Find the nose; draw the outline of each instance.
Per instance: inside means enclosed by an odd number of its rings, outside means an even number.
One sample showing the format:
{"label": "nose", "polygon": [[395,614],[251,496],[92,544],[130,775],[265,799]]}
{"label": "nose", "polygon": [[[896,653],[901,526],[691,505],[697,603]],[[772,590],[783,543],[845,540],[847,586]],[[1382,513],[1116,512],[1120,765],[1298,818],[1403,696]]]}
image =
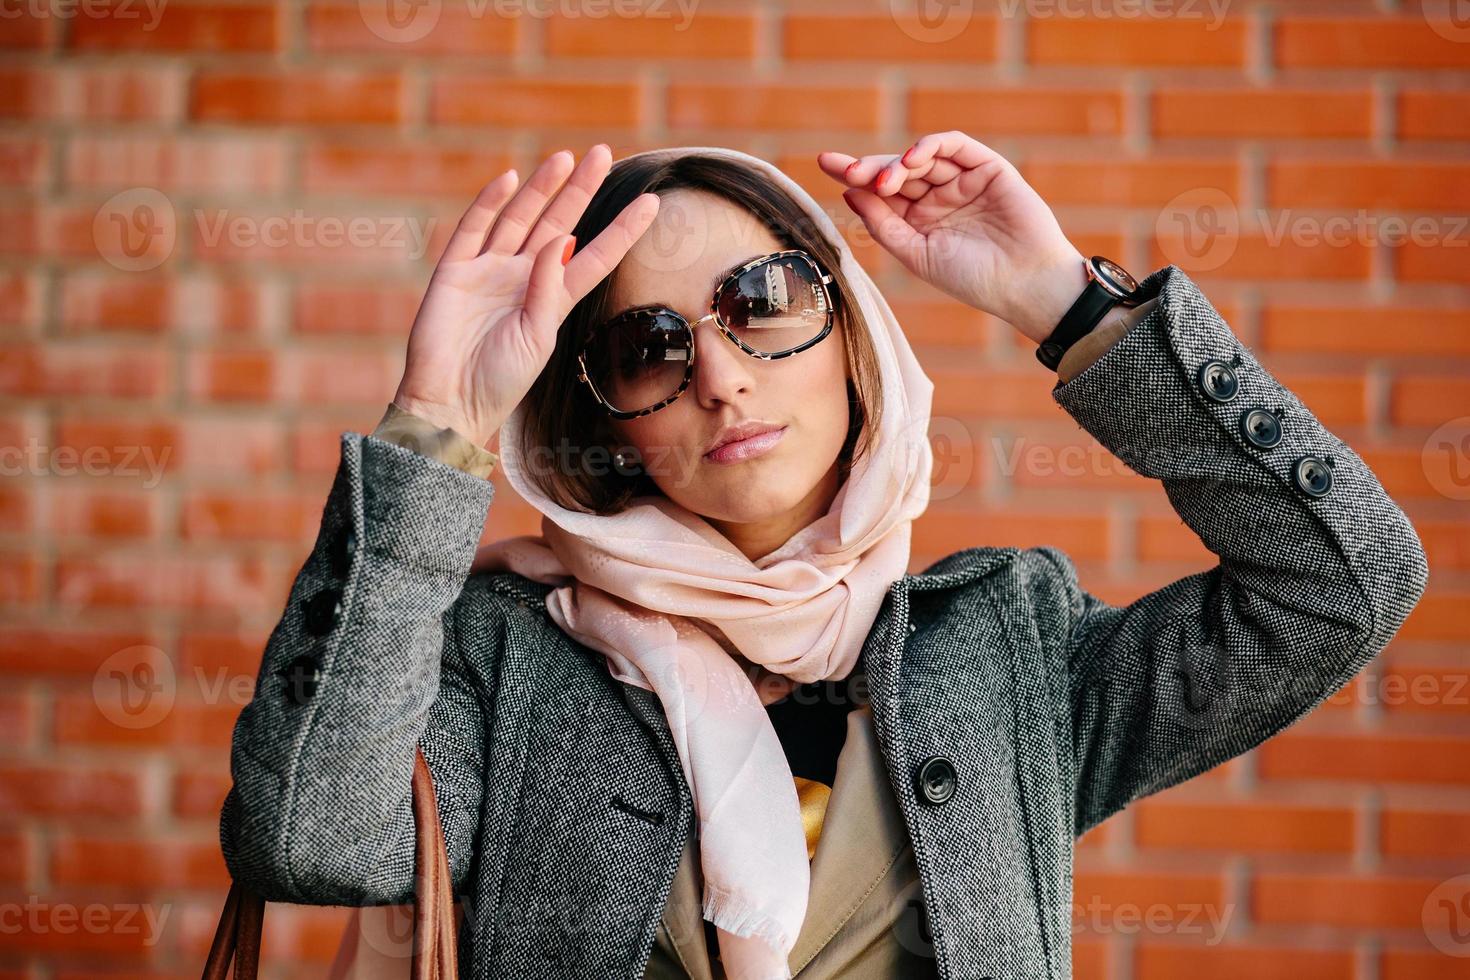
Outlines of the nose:
{"label": "nose", "polygon": [[713,408],[720,402],[731,403],[737,395],[751,391],[754,378],[750,369],[756,362],[723,336],[713,314],[709,314],[692,324],[695,346],[694,371],[692,386],[698,402],[702,407]]}

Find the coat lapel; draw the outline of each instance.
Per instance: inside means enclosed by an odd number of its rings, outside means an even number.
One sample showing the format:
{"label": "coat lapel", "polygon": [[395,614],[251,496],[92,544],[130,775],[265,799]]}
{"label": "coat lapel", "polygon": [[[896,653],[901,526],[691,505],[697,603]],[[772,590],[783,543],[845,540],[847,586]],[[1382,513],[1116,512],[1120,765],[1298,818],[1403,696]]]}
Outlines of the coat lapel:
{"label": "coat lapel", "polygon": [[[1013,560],[1019,548],[970,548],[947,557],[922,574],[905,576],[891,585],[864,646],[871,706],[852,712],[824,829],[812,864],[811,902],[790,961],[795,969],[805,965],[861,903],[862,898],[911,842],[898,783],[906,778],[907,751],[901,719],[923,709],[923,701],[910,699],[901,680],[906,641],[910,633],[910,593],[960,587]],[[662,859],[667,890],[651,899],[665,902],[661,921],[693,980],[712,980],[704,931],[692,800],[668,723],[656,694],[626,682],[617,682],[631,713],[655,740],[667,771],[630,773],[629,778],[654,782],[671,780],[679,796],[680,846],[670,847]],[[920,853],[919,868],[932,892],[932,874]],[[657,934],[644,935],[645,949],[653,945]]]}

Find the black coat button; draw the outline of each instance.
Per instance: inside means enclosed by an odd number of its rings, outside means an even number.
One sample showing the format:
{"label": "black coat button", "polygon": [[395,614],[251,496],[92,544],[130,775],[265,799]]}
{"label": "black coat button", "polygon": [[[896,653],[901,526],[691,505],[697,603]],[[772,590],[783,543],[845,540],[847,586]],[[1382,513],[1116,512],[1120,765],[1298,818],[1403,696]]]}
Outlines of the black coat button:
{"label": "black coat button", "polygon": [[1269,449],[1277,445],[1282,439],[1282,426],[1276,415],[1265,409],[1257,407],[1248,410],[1241,416],[1240,427],[1243,435],[1247,441],[1258,448]]}
{"label": "black coat button", "polygon": [[1330,467],[1319,457],[1308,455],[1297,460],[1292,469],[1292,479],[1297,488],[1313,497],[1321,497],[1330,490],[1332,483],[1332,475]]}
{"label": "black coat button", "polygon": [[294,659],[283,669],[279,672],[284,681],[284,691],[289,702],[298,706],[303,705],[314,696],[317,690],[321,674],[319,663],[312,656],[304,655]]}
{"label": "black coat button", "polygon": [[916,788],[920,801],[931,804],[942,804],[953,796],[957,785],[957,773],[951,761],[941,756],[933,756],[923,760],[916,773]]}
{"label": "black coat button", "polygon": [[1202,364],[1197,374],[1197,381],[1207,396],[1218,402],[1227,402],[1234,398],[1238,389],[1238,378],[1230,364],[1217,360],[1209,360]]}
{"label": "black coat button", "polygon": [[357,540],[354,531],[350,528],[346,528],[333,539],[330,546],[329,556],[332,569],[337,576],[345,578],[348,574],[357,549]]}
{"label": "black coat button", "polygon": [[333,629],[341,615],[341,590],[329,587],[317,593],[305,601],[303,610],[305,625],[308,632],[315,636],[324,636]]}

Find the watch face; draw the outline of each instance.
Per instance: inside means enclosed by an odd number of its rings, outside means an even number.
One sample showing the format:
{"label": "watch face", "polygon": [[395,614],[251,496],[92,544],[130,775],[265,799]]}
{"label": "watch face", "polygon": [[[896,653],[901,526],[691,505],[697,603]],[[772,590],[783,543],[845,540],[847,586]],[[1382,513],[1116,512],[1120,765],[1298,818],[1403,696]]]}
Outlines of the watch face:
{"label": "watch face", "polygon": [[1092,264],[1097,274],[1097,278],[1108,290],[1121,298],[1129,295],[1138,289],[1138,284],[1130,274],[1115,262],[1101,256],[1093,256]]}

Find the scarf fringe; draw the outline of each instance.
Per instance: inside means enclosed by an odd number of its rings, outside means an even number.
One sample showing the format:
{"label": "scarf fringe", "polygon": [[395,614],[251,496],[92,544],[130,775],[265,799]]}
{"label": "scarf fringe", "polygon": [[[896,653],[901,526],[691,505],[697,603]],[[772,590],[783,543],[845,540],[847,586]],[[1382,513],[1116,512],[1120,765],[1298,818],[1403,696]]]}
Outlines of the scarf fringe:
{"label": "scarf fringe", "polygon": [[777,921],[741,899],[706,882],[704,889],[704,916],[718,928],[744,938],[754,937],[787,954],[794,945],[794,940]]}

